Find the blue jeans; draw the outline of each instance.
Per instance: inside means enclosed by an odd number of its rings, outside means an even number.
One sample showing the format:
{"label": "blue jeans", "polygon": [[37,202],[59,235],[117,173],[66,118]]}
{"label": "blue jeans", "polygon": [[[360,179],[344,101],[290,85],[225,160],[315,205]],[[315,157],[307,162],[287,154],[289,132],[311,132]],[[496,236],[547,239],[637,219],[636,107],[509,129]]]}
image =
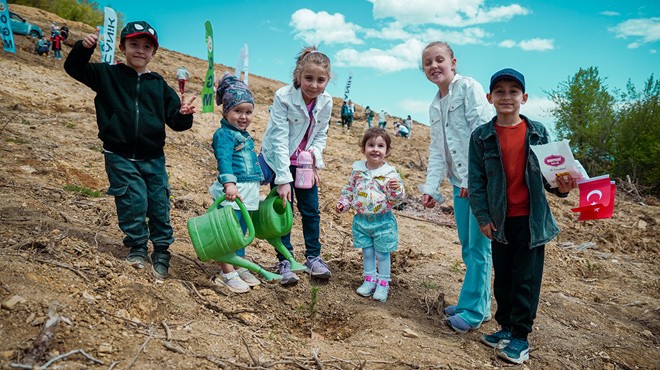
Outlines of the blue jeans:
{"label": "blue jeans", "polygon": [[[291,188],[294,195],[292,198],[292,207],[297,200],[297,207],[301,215],[304,239],[306,249],[304,255],[306,257],[316,257],[320,255],[321,246],[319,238],[320,234],[320,217],[318,193],[318,188],[316,183],[311,189],[302,189],[294,187],[296,176],[296,166],[290,166],[290,170],[294,181],[290,183]],[[290,233],[281,238],[282,244],[293,254],[293,248],[290,241]],[[284,256],[277,252],[277,257],[279,261],[285,260]],[[271,189],[277,186],[272,181]]]}
{"label": "blue jeans", "polygon": [[492,271],[491,241],[481,233],[478,223],[471,210],[468,197],[459,198],[460,188],[454,185],[454,209],[459,239],[462,246],[462,258],[466,266],[466,270],[457,305],[456,314],[472,327],[477,327],[490,312],[491,300],[491,291],[490,287]]}

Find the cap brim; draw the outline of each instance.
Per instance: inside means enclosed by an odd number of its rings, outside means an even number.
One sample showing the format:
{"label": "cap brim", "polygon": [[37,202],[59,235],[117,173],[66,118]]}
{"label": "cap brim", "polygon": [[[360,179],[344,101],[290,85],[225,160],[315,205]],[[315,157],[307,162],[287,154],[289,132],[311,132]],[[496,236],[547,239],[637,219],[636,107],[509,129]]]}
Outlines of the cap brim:
{"label": "cap brim", "polygon": [[152,34],[148,32],[137,32],[129,34],[128,34],[124,37],[125,39],[134,38],[140,36],[146,36],[150,38],[155,45],[156,49],[159,46],[157,38]]}

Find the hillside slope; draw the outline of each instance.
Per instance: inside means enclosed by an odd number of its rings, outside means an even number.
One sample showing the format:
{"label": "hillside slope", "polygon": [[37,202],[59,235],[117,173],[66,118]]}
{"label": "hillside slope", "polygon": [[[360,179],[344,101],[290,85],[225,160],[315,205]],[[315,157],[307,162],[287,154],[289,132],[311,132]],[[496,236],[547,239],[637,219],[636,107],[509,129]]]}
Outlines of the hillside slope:
{"label": "hillside slope", "polygon": [[[79,349],[98,363],[78,353],[58,359],[53,365],[70,368],[204,369],[208,368],[341,369],[491,368],[508,367],[478,341],[479,335],[497,330],[496,322],[488,322],[475,332],[459,336],[443,325],[442,304],[455,304],[464,270],[450,206],[423,211],[417,186],[424,181],[428,147],[428,127],[415,125],[412,141],[394,138],[394,149],[389,161],[401,171],[410,198],[406,209],[398,212],[401,245],[393,255],[393,290],[386,304],[359,297],[353,291],[361,283],[361,254],[351,247],[351,216],[334,214],[335,201],[350,172],[350,164],[361,156],[357,145],[365,121],[358,120],[351,132],[331,124],[326,153],[327,169],[321,173],[321,238],[324,256],[335,275],[327,284],[304,277],[292,289],[265,283],[248,294],[236,295],[210,283],[217,265],[198,262],[185,229],[188,218],[202,214],[211,203],[207,189],[216,176],[216,165],[210,145],[220,114],[196,114],[193,129],[182,133],[168,132],[166,151],[172,191],[172,221],[176,231],[170,279],[155,282],[148,269],[139,272],[126,265],[112,196],[89,197],[64,188],[71,185],[104,193],[107,183],[95,121],[92,92],[66,75],[60,62],[33,55],[34,40],[17,35],[18,54],[0,53],[0,303],[0,368],[9,368],[37,357],[38,364]],[[660,363],[659,207],[631,201],[624,193],[618,196],[614,219],[579,224],[569,209],[578,203],[574,193],[568,199],[549,199],[563,233],[547,246],[545,277],[532,343],[530,368],[653,369]],[[199,96],[207,62],[161,48],[150,67],[175,85],[174,70],[184,64],[193,74],[189,94]],[[252,75],[249,80],[257,101],[251,132],[259,147],[273,94],[283,83]],[[277,262],[271,246],[259,240],[248,247],[248,256],[268,268]],[[11,9],[46,29],[51,20],[64,21],[42,10],[12,5]],[[41,333],[51,310],[62,317],[48,340]],[[302,258],[302,237],[299,227],[294,227],[292,238],[298,259]],[[73,40],[92,29],[69,21]],[[338,121],[339,98],[335,99],[333,122]],[[442,192],[449,198],[450,190],[445,183]],[[230,68],[217,64],[218,72]]]}

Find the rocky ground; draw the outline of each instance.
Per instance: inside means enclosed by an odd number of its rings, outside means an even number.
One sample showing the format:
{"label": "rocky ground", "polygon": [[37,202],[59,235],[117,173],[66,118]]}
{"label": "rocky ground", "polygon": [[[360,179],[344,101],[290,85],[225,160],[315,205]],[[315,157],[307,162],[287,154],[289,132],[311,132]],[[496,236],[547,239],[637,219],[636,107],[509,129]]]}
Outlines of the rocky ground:
{"label": "rocky ground", "polygon": [[[510,367],[477,340],[481,334],[497,330],[496,322],[485,323],[480,329],[465,335],[455,334],[443,324],[442,305],[455,303],[464,271],[450,204],[431,210],[421,208],[417,186],[424,181],[429,128],[415,124],[412,141],[396,138],[390,162],[401,171],[409,195],[407,208],[396,213],[400,230],[401,247],[393,255],[393,289],[386,304],[363,298],[353,292],[361,281],[361,254],[351,247],[350,215],[336,215],[333,210],[340,189],[350,172],[350,163],[361,157],[357,145],[364,123],[360,116],[351,132],[338,127],[338,97],[325,156],[328,168],[322,172],[321,197],[323,254],[334,274],[329,282],[314,281],[303,275],[299,284],[291,288],[265,283],[247,294],[236,295],[210,282],[218,266],[198,261],[186,232],[187,219],[202,214],[211,202],[207,189],[217,173],[210,143],[220,115],[196,114],[194,128],[182,133],[168,132],[166,151],[172,191],[172,219],[176,234],[170,279],[156,282],[146,268],[143,272],[126,265],[112,197],[104,195],[107,184],[97,132],[91,91],[63,73],[62,62],[33,55],[34,40],[17,35],[18,54],[0,53],[0,301],[0,368],[14,368],[31,364],[54,368],[79,369],[125,368],[152,369],[224,368],[239,369],[441,369]],[[578,204],[577,194],[549,201],[563,233],[546,248],[546,267],[538,315],[530,340],[533,348],[526,368],[652,369],[660,367],[660,268],[657,262],[660,213],[657,200],[636,197],[629,187],[620,188],[613,219],[578,223],[570,208]],[[207,62],[161,48],[150,66],[176,86],[174,71],[183,64],[196,76],[188,84],[192,94],[199,95]],[[274,91],[284,83],[251,75],[251,87],[258,101],[251,131],[259,146]],[[270,245],[258,240],[247,249],[251,259],[269,268],[277,262]],[[58,16],[31,8],[14,5],[10,8],[46,29]],[[74,40],[92,29],[86,26],[68,21]],[[292,238],[299,260],[302,256],[302,234],[295,225]],[[441,191],[450,198],[448,186]],[[217,71],[229,69],[217,64]]]}

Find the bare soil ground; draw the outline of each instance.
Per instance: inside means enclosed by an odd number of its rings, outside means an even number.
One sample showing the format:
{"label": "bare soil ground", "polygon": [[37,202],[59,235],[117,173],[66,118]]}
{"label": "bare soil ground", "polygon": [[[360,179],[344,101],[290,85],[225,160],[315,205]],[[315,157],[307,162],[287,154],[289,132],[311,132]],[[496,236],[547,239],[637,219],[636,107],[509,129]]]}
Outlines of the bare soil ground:
{"label": "bare soil ground", "polygon": [[[365,122],[359,118],[351,132],[331,124],[321,190],[323,255],[335,275],[326,284],[301,276],[301,283],[291,288],[265,283],[247,294],[235,295],[209,281],[218,266],[197,261],[186,230],[187,220],[204,212],[211,202],[207,190],[217,173],[210,143],[220,114],[196,114],[194,128],[184,133],[169,132],[166,149],[173,198],[172,219],[176,234],[170,279],[154,281],[148,269],[139,272],[122,262],[127,252],[121,243],[113,199],[103,193],[107,186],[95,121],[92,92],[66,75],[61,62],[33,55],[34,40],[17,35],[18,54],[0,53],[0,300],[0,368],[13,368],[23,363],[69,369],[108,368],[168,369],[215,368],[248,369],[458,369],[510,367],[477,340],[481,334],[497,330],[496,322],[486,323],[477,331],[458,336],[443,324],[442,305],[456,303],[464,270],[450,205],[426,211],[420,207],[417,186],[424,181],[429,129],[415,124],[412,141],[396,138],[390,162],[401,170],[409,196],[408,207],[398,212],[401,246],[393,255],[393,288],[386,304],[359,297],[354,291],[361,281],[361,254],[351,247],[350,215],[336,215],[333,210],[340,189],[350,172],[350,164],[361,157],[357,145]],[[654,199],[633,198],[620,190],[613,219],[579,224],[570,209],[578,203],[577,193],[566,199],[549,200],[563,233],[547,246],[545,277],[537,319],[530,340],[533,348],[527,368],[580,369],[660,369],[660,322],[659,235],[660,209]],[[161,48],[150,66],[175,84],[175,69],[183,64],[196,76],[188,84],[191,93],[199,96],[207,62]],[[283,83],[251,75],[251,85],[257,100],[255,119],[250,129],[259,146],[273,93]],[[247,249],[249,257],[269,268],[277,262],[271,246],[259,240]],[[65,21],[41,10],[13,5],[12,9],[47,30],[51,20]],[[299,260],[303,250],[301,230],[295,225],[292,238]],[[92,29],[68,21],[74,41]],[[64,188],[71,185],[101,192],[101,197],[91,197]],[[49,317],[59,318],[58,325],[46,330]],[[449,198],[449,187],[441,189]]]}

